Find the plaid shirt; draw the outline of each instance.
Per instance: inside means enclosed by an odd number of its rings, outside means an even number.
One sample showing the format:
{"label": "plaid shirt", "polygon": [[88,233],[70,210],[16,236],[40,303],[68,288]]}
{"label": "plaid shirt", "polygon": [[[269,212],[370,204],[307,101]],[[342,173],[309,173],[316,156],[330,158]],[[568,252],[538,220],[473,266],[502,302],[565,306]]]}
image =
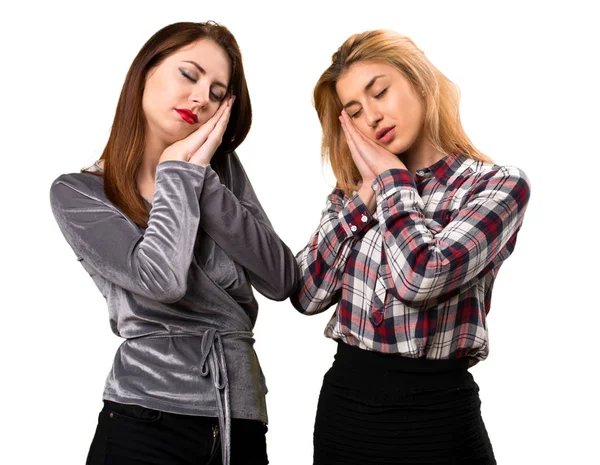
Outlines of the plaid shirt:
{"label": "plaid shirt", "polygon": [[428,168],[417,171],[415,178],[408,170],[390,169],[378,176],[372,186],[376,193],[377,210],[372,216],[358,195],[350,199],[338,188],[330,194],[319,227],[306,247],[296,255],[303,283],[291,299],[294,306],[304,314],[317,314],[337,303],[336,310],[325,330],[325,336],[365,349],[417,358],[444,359],[466,357],[482,360],[488,355],[487,314],[490,308],[492,288],[500,266],[513,251],[530,194],[530,186],[527,176],[516,167],[488,164],[456,154],[450,154]]}

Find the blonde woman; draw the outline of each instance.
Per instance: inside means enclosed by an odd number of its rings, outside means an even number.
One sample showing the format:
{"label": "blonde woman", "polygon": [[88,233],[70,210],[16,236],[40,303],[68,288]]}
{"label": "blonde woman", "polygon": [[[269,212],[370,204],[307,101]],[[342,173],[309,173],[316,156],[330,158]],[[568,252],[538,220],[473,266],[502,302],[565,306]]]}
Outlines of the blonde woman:
{"label": "blonde woman", "polygon": [[315,105],[323,130],[322,150],[337,179],[337,186],[329,196],[319,226],[306,247],[297,256],[303,282],[291,301],[304,314],[317,314],[335,305],[335,311],[324,334],[339,343],[333,366],[325,376],[319,400],[314,433],[314,464],[496,464],[480,411],[479,388],[467,369],[488,356],[487,314],[490,309],[492,286],[502,262],[512,254],[529,198],[530,186],[526,175],[517,167],[497,165],[475,148],[462,128],[458,111],[459,95],[453,83],[434,67],[409,38],[381,29],[351,36],[333,56],[332,64],[322,75],[314,90]]}

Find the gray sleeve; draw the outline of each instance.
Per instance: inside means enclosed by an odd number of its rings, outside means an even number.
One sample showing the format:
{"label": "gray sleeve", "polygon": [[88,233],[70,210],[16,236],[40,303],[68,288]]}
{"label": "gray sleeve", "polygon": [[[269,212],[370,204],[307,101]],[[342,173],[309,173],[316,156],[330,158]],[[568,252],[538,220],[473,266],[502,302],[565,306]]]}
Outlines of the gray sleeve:
{"label": "gray sleeve", "polygon": [[53,182],[50,191],[50,199],[52,210],[61,231],[79,259],[83,261],[105,279],[132,292],[154,300],[167,303],[178,301],[185,295],[187,276],[193,256],[194,245],[200,218],[199,199],[204,180],[205,168],[188,162],[170,160],[159,164],[156,171],[155,192],[147,229],[143,232],[125,215],[109,202],[95,195],[87,186],[72,175],[62,175]]}
{"label": "gray sleeve", "polygon": [[247,176],[236,154],[229,154],[230,159],[228,177],[231,181],[231,190],[221,183],[218,175],[211,167],[207,167],[205,181],[200,199],[201,218],[200,227],[235,261],[245,268],[253,287],[267,298],[280,301],[285,300],[295,291],[298,279],[298,272],[295,257],[286,244],[278,237],[258,200]]}

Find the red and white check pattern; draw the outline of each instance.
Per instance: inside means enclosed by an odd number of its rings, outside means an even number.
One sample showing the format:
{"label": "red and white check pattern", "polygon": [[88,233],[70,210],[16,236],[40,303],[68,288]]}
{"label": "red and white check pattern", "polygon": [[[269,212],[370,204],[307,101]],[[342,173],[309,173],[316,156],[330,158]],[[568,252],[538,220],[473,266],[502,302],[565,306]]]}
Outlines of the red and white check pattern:
{"label": "red and white check pattern", "polygon": [[530,196],[530,186],[527,176],[518,168],[484,163],[456,154],[450,154],[428,168],[417,171],[415,178],[409,171],[397,169],[385,171],[373,182],[378,210],[372,216],[357,194],[351,200],[338,188],[330,194],[319,227],[308,244],[296,257],[303,282],[291,300],[294,306],[304,314],[317,314],[337,303],[336,310],[325,330],[325,335],[365,349],[417,358],[442,359],[468,357],[483,361],[489,352],[486,316],[490,308],[493,284],[501,264],[512,253]]}

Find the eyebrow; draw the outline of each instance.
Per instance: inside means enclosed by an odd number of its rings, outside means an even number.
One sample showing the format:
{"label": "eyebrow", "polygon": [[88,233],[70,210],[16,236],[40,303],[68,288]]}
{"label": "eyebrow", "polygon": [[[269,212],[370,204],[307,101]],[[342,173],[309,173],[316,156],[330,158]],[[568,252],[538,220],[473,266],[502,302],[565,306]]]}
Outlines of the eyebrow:
{"label": "eyebrow", "polygon": [[[367,93],[374,84],[377,79],[382,77],[386,77],[383,75],[376,75],[368,82],[364,89],[364,92]],[[358,104],[359,102],[352,100],[344,105],[344,109],[346,109],[351,106],[355,104]]]}
{"label": "eyebrow", "polygon": [[[205,75],[207,73],[206,72],[199,64],[194,61],[184,61],[185,63],[189,63],[195,66],[201,74]],[[215,81],[215,85],[222,87],[227,90],[228,86],[219,81]]]}

